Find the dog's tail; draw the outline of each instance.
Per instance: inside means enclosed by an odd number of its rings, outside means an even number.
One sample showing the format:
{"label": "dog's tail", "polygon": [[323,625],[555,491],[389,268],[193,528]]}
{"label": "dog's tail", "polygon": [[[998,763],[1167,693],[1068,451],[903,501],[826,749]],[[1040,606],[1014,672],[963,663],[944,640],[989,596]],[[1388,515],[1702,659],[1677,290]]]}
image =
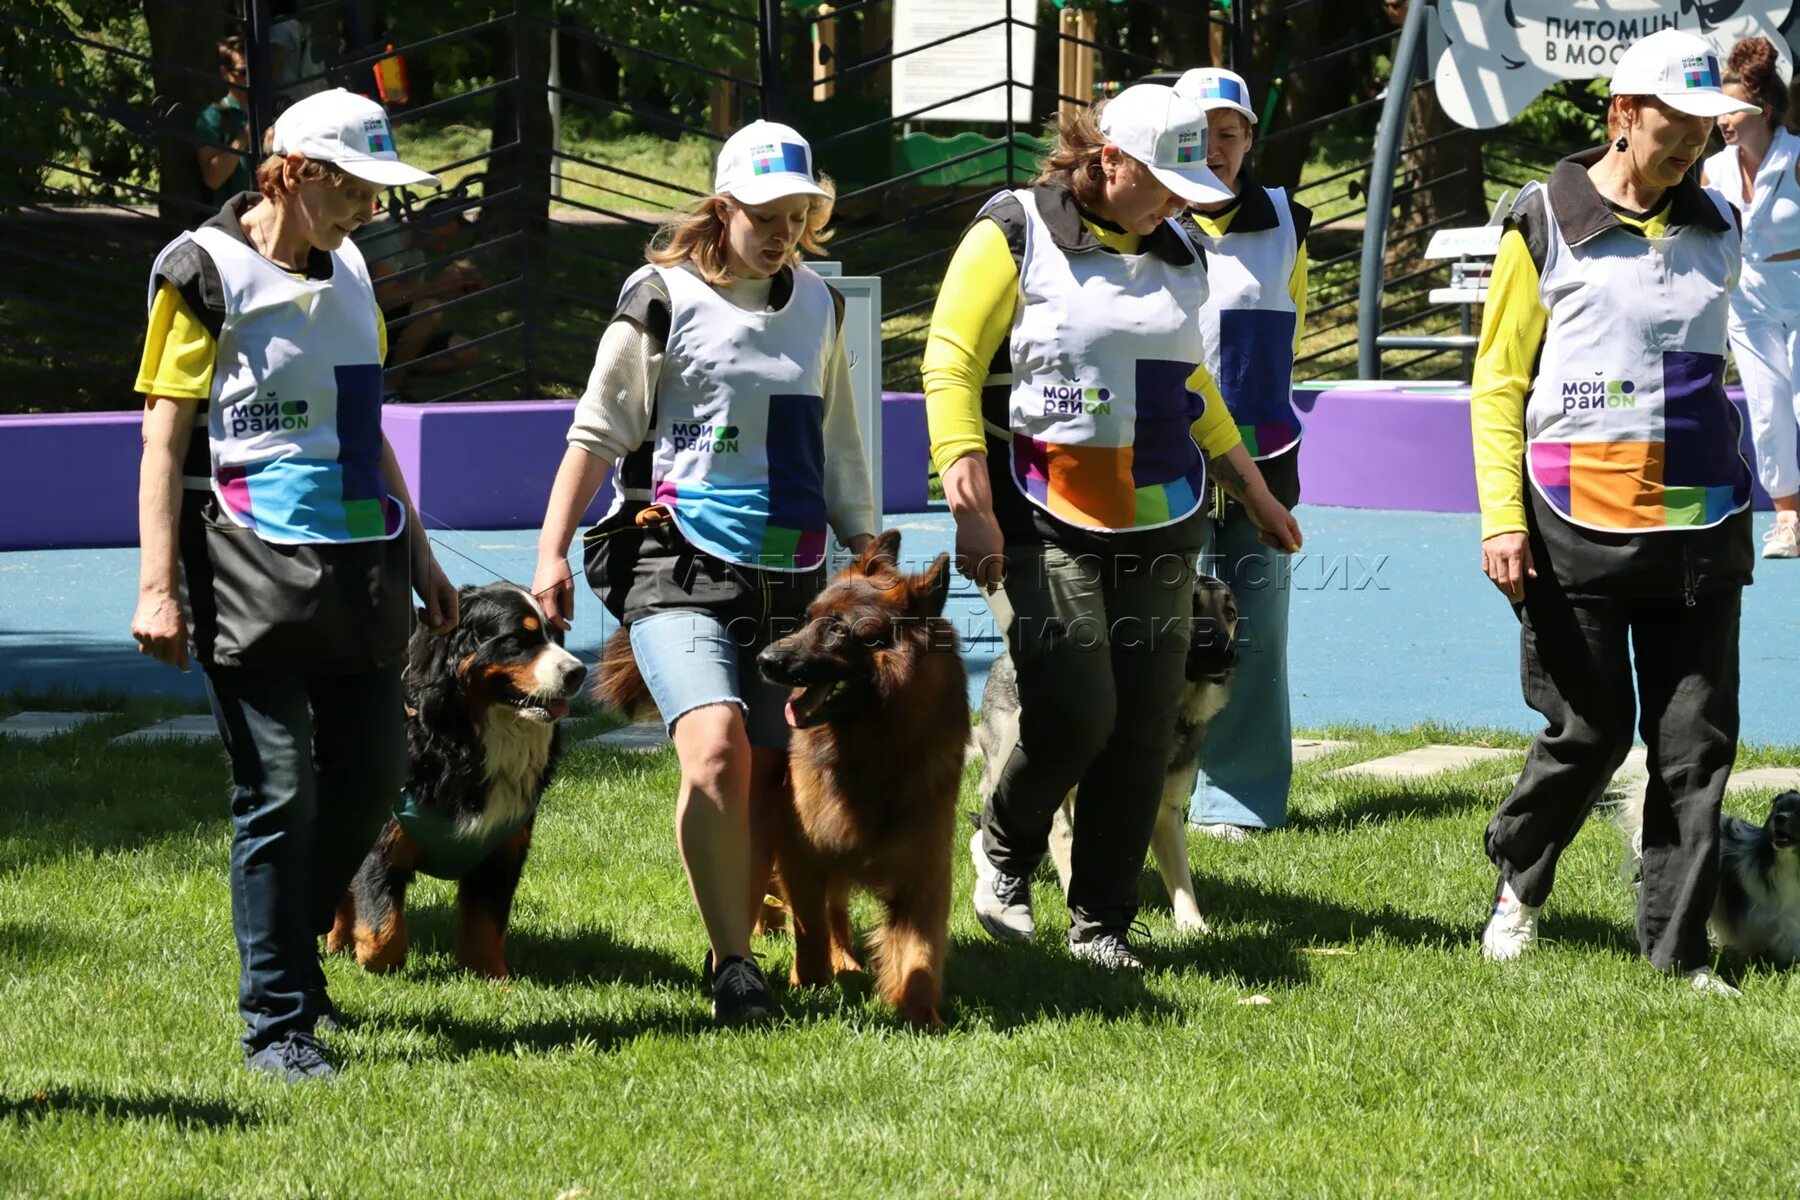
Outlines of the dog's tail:
{"label": "dog's tail", "polygon": [[654,708],[654,703],[634,657],[627,630],[621,626],[607,641],[603,647],[591,689],[595,698],[634,717]]}

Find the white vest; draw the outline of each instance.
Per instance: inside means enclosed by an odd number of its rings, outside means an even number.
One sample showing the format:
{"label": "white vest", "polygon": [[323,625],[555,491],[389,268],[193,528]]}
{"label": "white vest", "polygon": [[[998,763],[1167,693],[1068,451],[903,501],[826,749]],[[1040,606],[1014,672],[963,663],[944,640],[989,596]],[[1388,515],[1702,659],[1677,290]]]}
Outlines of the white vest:
{"label": "white vest", "polygon": [[[1203,398],[1187,388],[1187,380],[1204,355],[1199,313],[1207,298],[1207,276],[1197,250],[1192,265],[1176,266],[1151,253],[1117,254],[1101,249],[1066,255],[1055,243],[1029,189],[1011,192],[1026,214],[1026,239],[1010,342],[1013,371],[1009,408],[1012,479],[1029,502],[1069,524],[1110,533],[1171,525],[1190,515],[1205,499],[1205,461],[1189,430],[1205,406]],[[1170,223],[1183,244],[1193,248],[1186,235]]]}
{"label": "white vest", "polygon": [[[405,507],[388,492],[382,473],[380,313],[363,257],[348,240],[332,254],[330,279],[300,279],[217,228],[201,227],[170,242],[157,262],[189,238],[209,254],[223,285],[225,314],[218,340],[208,413],[212,487],[228,519],[274,544],[303,544],[387,540],[404,528]],[[150,295],[154,298],[157,274],[153,269]]]}
{"label": "white vest", "polygon": [[[1739,245],[1735,229],[1721,233],[1692,224],[1666,237],[1649,238],[1622,228],[1609,228],[1576,247],[1564,242],[1547,190],[1534,182],[1521,191],[1521,204],[1535,188],[1544,200],[1547,231],[1539,294],[1549,315],[1537,373],[1526,405],[1527,460],[1531,482],[1550,505],[1577,525],[1607,532],[1646,532],[1712,526],[1748,506],[1751,472],[1739,451],[1740,421],[1723,388],[1728,292],[1738,275]],[[1729,220],[1724,201],[1709,191],[1707,196]]]}
{"label": "white vest", "polygon": [[1262,460],[1281,453],[1299,442],[1303,427],[1292,397],[1293,345],[1297,313],[1288,285],[1298,256],[1298,241],[1285,189],[1264,189],[1278,216],[1275,228],[1239,233],[1232,227],[1223,236],[1200,235],[1207,252],[1210,297],[1200,314],[1207,366],[1218,385],[1252,458]]}
{"label": "white vest", "polygon": [[1779,127],[1754,178],[1751,197],[1743,197],[1738,146],[1728,146],[1704,162],[1706,180],[1741,214],[1743,235],[1743,269],[1731,304],[1741,312],[1767,311],[1786,317],[1800,312],[1800,261],[1767,262],[1773,255],[1800,250],[1800,183],[1795,180],[1796,161],[1800,151],[1800,137]]}
{"label": "white vest", "polygon": [[657,392],[651,491],[654,502],[668,507],[682,533],[699,549],[730,562],[772,570],[801,571],[818,566],[826,550],[827,513],[824,486],[824,394],[826,366],[836,337],[836,316],[829,288],[809,267],[794,268],[792,293],[779,312],[747,312],[683,268],[646,267],[625,284],[627,293],[646,270],[658,274],[669,297],[672,317]]}

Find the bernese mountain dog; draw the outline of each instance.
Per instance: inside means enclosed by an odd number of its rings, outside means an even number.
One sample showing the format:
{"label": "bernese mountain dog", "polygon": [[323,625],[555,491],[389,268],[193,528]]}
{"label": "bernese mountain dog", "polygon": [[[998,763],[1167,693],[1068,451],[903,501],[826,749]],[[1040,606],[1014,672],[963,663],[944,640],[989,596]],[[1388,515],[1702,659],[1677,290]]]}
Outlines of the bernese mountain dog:
{"label": "bernese mountain dog", "polygon": [[329,951],[354,950],[360,964],[373,972],[401,967],[409,947],[404,908],[407,889],[418,872],[458,881],[457,961],[467,970],[490,977],[508,976],[503,948],[513,897],[526,858],[538,804],[552,777],[560,751],[559,725],[588,672],[530,593],[510,583],[460,589],[460,625],[441,638],[419,624],[411,637],[405,674],[409,766],[406,792],[342,899],[327,943]]}

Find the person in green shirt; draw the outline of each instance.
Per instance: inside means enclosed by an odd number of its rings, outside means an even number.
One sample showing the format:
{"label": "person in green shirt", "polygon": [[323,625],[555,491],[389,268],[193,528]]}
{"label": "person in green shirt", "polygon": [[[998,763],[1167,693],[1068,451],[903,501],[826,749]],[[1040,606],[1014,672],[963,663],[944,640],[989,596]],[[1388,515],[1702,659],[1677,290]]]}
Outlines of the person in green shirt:
{"label": "person in green shirt", "polygon": [[254,190],[250,149],[250,132],[247,110],[247,64],[241,37],[233,35],[218,43],[218,70],[228,86],[227,94],[201,111],[194,123],[194,133],[200,140],[196,153],[206,200],[214,207],[222,206],[239,193]]}

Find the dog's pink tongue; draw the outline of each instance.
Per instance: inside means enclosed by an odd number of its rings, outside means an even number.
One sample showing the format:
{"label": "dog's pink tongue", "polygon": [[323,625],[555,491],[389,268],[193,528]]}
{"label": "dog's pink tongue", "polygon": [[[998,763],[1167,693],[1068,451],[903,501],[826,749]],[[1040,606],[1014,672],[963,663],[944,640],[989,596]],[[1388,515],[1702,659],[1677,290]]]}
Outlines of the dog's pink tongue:
{"label": "dog's pink tongue", "polygon": [[793,702],[790,699],[785,705],[784,711],[787,724],[792,728],[798,729],[800,726]]}
{"label": "dog's pink tongue", "polygon": [[570,714],[570,702],[566,699],[555,699],[548,702],[546,706],[547,711],[556,719],[567,718]]}

